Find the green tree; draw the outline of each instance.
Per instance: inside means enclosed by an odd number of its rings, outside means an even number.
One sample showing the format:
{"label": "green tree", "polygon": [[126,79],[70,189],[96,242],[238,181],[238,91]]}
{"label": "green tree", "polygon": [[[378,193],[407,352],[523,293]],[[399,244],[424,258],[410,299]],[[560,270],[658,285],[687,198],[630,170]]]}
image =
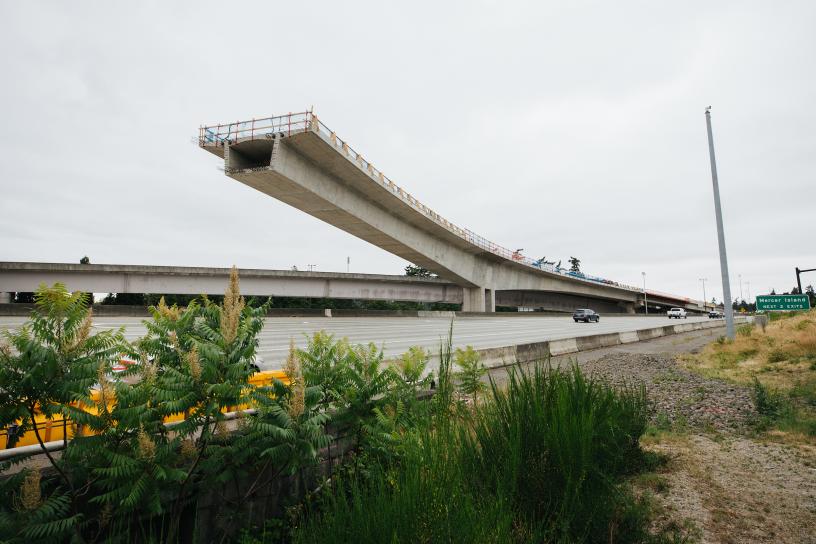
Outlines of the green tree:
{"label": "green tree", "polygon": [[416,396],[417,387],[422,384],[431,377],[423,378],[429,359],[429,355],[426,350],[418,346],[411,346],[408,351],[400,356],[395,365],[398,375],[412,395]]}
{"label": "green tree", "polygon": [[581,261],[577,257],[571,256],[568,260],[568,261],[570,265],[570,269],[568,269],[572,272],[580,272],[580,267]]}
{"label": "green tree", "polygon": [[410,264],[405,267],[405,275],[407,276],[424,277],[429,278],[438,276],[425,268],[411,264]]}
{"label": "green tree", "polygon": [[101,302],[102,305],[126,305],[145,306],[145,296],[141,293],[109,293]]}
{"label": "green tree", "polygon": [[478,402],[478,398],[487,390],[487,384],[482,380],[487,373],[487,369],[481,364],[480,355],[476,352],[472,346],[467,346],[464,350],[457,348],[454,354],[454,363],[460,370],[453,375],[459,382],[459,390],[465,395],[471,398],[475,406]]}
{"label": "green tree", "polygon": [[[57,478],[57,485],[41,483],[39,469],[26,470],[23,493],[35,498],[21,511],[5,503],[0,510],[0,534],[13,541],[60,540],[72,535],[74,539],[83,540],[81,527],[90,523],[88,511],[83,508],[84,498],[94,482],[93,477],[72,461],[86,453],[88,442],[79,437],[69,442],[60,457],[53,456],[44,446],[45,439],[36,421],[39,413],[48,418],[70,417],[79,423],[102,428],[105,416],[105,377],[113,363],[126,348],[122,330],[92,334],[92,313],[85,293],[69,293],[63,284],[57,283],[52,287],[41,286],[35,294],[35,309],[30,321],[15,332],[6,333],[4,341],[0,345],[0,428],[19,424],[18,435],[32,430]],[[20,479],[12,477],[3,482],[0,494],[13,498]],[[99,407],[99,415],[78,415],[80,404]],[[95,399],[91,391],[96,381],[101,383],[101,394]]]}
{"label": "green tree", "polygon": [[35,302],[35,292],[17,292],[14,294],[13,301],[15,303],[25,303],[30,304]]}

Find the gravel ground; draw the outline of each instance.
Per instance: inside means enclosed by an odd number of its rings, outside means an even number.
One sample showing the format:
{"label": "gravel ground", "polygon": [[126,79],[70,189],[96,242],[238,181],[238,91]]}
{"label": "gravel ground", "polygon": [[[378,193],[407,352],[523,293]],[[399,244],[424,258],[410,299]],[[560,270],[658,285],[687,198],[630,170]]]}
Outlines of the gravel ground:
{"label": "gravel ground", "polygon": [[668,516],[676,521],[688,520],[701,530],[699,544],[719,543],[728,544],[754,543],[773,544],[816,544],[816,452],[812,447],[789,445],[757,440],[727,433],[718,437],[703,434],[671,435],[649,448],[663,453],[671,459],[664,475],[668,483],[668,491],[658,497]]}
{"label": "gravel ground", "polygon": [[623,354],[607,354],[598,359],[584,363],[581,367],[584,372],[601,378],[616,386],[642,384],[646,389],[652,408],[652,419],[654,423],[696,427],[720,431],[742,431],[755,411],[750,389],[718,380],[705,378],[681,368],[671,356],[627,353]]}

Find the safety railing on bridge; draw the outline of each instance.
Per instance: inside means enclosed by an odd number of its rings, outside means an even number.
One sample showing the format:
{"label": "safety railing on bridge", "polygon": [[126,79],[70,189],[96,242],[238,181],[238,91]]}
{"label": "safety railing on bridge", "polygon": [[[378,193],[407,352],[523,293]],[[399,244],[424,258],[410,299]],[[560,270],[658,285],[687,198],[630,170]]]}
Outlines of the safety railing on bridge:
{"label": "safety railing on bridge", "polygon": [[[531,259],[518,251],[514,251],[493,242],[465,228],[459,227],[419,201],[412,195],[396,184],[339,137],[311,111],[301,112],[232,123],[199,127],[199,147],[222,146],[241,141],[259,139],[267,139],[276,135],[286,137],[299,133],[310,131],[319,135],[328,143],[369,175],[372,180],[382,186],[411,207],[444,228],[483,250],[514,262],[534,268],[578,280],[596,284],[601,284],[632,291],[643,292],[640,288],[580,272],[575,272]],[[689,299],[672,295],[659,294],[674,299],[688,301]]]}

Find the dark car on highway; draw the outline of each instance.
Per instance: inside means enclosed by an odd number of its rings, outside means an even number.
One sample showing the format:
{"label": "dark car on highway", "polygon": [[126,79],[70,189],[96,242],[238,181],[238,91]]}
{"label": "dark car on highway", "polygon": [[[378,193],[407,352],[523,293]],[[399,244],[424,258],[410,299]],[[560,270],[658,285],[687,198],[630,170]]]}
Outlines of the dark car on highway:
{"label": "dark car on highway", "polygon": [[590,309],[576,309],[573,314],[573,318],[575,322],[581,321],[586,322],[599,322],[600,317],[597,313]]}

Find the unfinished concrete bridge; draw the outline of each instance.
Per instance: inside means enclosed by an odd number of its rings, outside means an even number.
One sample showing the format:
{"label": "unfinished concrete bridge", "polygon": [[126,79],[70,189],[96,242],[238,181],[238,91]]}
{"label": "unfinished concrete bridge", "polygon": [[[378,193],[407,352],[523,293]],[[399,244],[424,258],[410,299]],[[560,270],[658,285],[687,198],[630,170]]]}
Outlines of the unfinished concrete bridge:
{"label": "unfinished concrete bridge", "polygon": [[[634,312],[636,307],[643,304],[643,290],[605,279],[542,265],[450,222],[397,185],[341,139],[310,111],[199,128],[199,146],[224,160],[224,171],[230,177],[409,261],[432,271],[463,289],[463,311],[495,311],[497,291],[510,291],[522,303],[554,298],[599,301],[606,311]],[[690,310],[703,310],[702,303],[669,294],[646,291],[649,303],[682,306]]]}

